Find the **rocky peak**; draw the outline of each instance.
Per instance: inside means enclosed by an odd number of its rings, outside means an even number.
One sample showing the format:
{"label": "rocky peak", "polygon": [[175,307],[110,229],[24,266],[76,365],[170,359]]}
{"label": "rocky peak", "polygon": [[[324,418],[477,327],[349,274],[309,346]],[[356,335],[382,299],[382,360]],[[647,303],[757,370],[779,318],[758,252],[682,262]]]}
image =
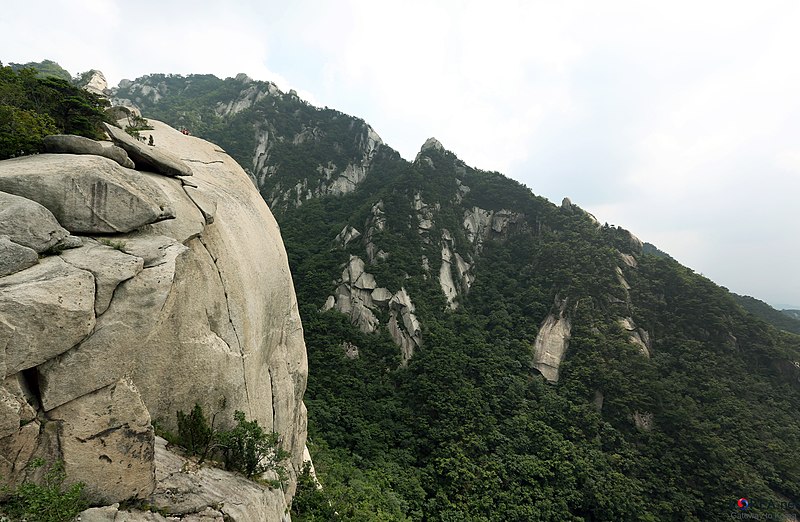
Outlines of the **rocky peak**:
{"label": "rocky peak", "polygon": [[101,71],[93,69],[84,74],[84,80],[86,83],[81,87],[87,91],[102,96],[107,96],[109,92],[109,89],[107,81],[104,75]]}
{"label": "rocky peak", "polygon": [[420,152],[424,152],[428,150],[432,149],[440,151],[444,151],[445,149],[443,145],[434,137],[429,137],[421,147]]}

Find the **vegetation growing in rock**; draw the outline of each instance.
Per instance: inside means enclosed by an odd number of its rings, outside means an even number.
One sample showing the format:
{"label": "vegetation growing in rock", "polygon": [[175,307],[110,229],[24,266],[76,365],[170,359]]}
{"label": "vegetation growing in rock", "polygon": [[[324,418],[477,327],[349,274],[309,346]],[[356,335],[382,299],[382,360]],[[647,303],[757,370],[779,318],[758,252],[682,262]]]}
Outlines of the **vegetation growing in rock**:
{"label": "vegetation growing in rock", "polygon": [[35,69],[25,69],[15,70],[11,67],[0,64],[0,160],[13,157],[41,152],[43,136],[56,133],[74,134],[96,139],[101,138],[103,134],[100,125],[105,119],[103,109],[109,105],[107,100],[73,86],[66,80],[51,76],[40,77]]}
{"label": "vegetation growing in rock", "polygon": [[[14,520],[24,520],[28,522],[68,522],[74,520],[77,515],[88,506],[83,494],[84,484],[79,482],[68,486],[63,485],[66,478],[63,462],[57,461],[49,466],[40,483],[25,481],[12,491],[9,500],[0,505],[0,520],[5,515]],[[42,459],[35,459],[28,465],[32,469],[40,468],[46,465]]]}
{"label": "vegetation growing in rock", "polygon": [[[129,113],[128,116],[128,122],[124,129],[130,135],[138,139],[143,139],[140,134],[140,131],[154,129],[149,123],[147,119],[137,114]],[[152,146],[152,135],[151,135],[149,144]]]}
{"label": "vegetation growing in rock", "polygon": [[278,484],[284,484],[288,477],[282,463],[290,455],[281,448],[279,435],[275,432],[266,433],[256,420],[247,421],[244,412],[236,411],[234,417],[236,424],[232,429],[220,432],[218,436],[219,443],[226,469],[238,471],[250,478],[256,477],[268,472],[275,472],[278,476]]}
{"label": "vegetation growing in rock", "polygon": [[215,441],[219,438],[219,434],[214,432],[213,423],[213,418],[210,425],[206,418],[200,405],[196,404],[192,411],[188,415],[181,411],[177,412],[178,437],[177,443],[185,448],[188,454],[200,457],[199,461],[201,464],[204,460],[214,448]]}
{"label": "vegetation growing in rock", "polygon": [[177,411],[178,436],[159,430],[159,434],[172,443],[183,447],[189,455],[198,457],[201,465],[207,457],[217,457],[223,461],[225,469],[239,472],[249,478],[253,479],[269,472],[274,472],[278,478],[269,484],[273,487],[285,487],[288,475],[284,466],[289,455],[282,447],[279,434],[274,432],[268,433],[260,426],[256,420],[248,421],[243,411],[235,411],[233,420],[235,424],[228,430],[215,427],[216,413],[210,422],[206,417],[201,406],[197,404],[188,415],[181,411]]}

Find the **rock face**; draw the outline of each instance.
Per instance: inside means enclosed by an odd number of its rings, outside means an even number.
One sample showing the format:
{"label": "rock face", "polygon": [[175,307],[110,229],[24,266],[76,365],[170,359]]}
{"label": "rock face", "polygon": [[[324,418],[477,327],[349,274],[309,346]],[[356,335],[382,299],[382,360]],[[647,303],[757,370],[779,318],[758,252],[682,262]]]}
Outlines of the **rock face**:
{"label": "rock face", "polygon": [[[17,195],[0,195],[38,220],[15,221],[0,209],[0,267],[7,248],[28,260],[0,279],[0,474],[12,485],[25,479],[25,464],[35,456],[64,460],[69,481],[83,481],[93,501],[110,503],[149,496],[164,487],[157,472],[152,422],[158,420],[165,429],[176,432],[176,411],[189,411],[197,403],[220,419],[232,419],[236,409],[280,436],[283,449],[289,452],[289,483],[284,492],[251,484],[249,495],[260,511],[231,507],[230,520],[280,520],[295,491],[296,473],[302,468],[307,413],[302,401],[308,373],[303,334],[287,259],[276,221],[243,170],[213,144],[186,135],[153,120],[155,143],[193,167],[193,187],[186,187],[181,179],[134,171],[98,155],[48,154],[0,162],[0,185]],[[246,489],[244,485],[219,479],[220,499]],[[375,283],[365,276],[353,281],[371,295]],[[52,247],[67,237],[74,249],[56,253]],[[36,260],[36,252],[53,254]]]}
{"label": "rock face", "polygon": [[138,169],[151,171],[168,176],[191,176],[193,172],[191,168],[173,154],[163,149],[145,145],[136,140],[121,129],[104,123],[107,132],[118,146],[125,150],[136,165]]}
{"label": "rock face", "polygon": [[44,259],[35,266],[0,279],[0,320],[12,327],[4,352],[6,376],[37,366],[70,349],[87,336],[95,327],[94,302],[94,278],[90,272],[78,269],[66,263],[58,255]]}
{"label": "rock face", "polygon": [[415,314],[415,307],[410,298],[406,290],[403,288],[389,300],[390,316],[388,326],[390,334],[395,342],[400,346],[402,359],[402,364],[405,365],[413,356],[415,349],[422,346],[421,326]]}
{"label": "rock face", "polygon": [[534,356],[533,365],[544,377],[548,382],[557,382],[559,377],[559,367],[568,347],[571,333],[571,320],[565,315],[566,301],[560,304],[558,313],[553,313],[547,316],[540,328],[534,343]]}
{"label": "rock face", "polygon": [[120,510],[119,504],[100,508],[92,508],[81,513],[81,522],[165,522],[179,518],[185,522],[222,522],[228,520],[243,522],[279,521],[288,520],[288,516],[281,510],[282,496],[280,490],[267,488],[236,474],[208,466],[198,467],[190,461],[168,449],[166,441],[159,437],[155,438],[155,475],[158,485],[149,500],[150,505],[173,515],[168,519],[157,513],[134,510]]}
{"label": "rock face", "polygon": [[[367,272],[365,263],[359,256],[350,256],[348,263],[344,266],[335,295],[329,296],[321,309],[323,311],[334,309],[349,316],[351,323],[357,326],[365,333],[375,332],[382,325],[375,312],[379,309],[389,309],[389,319],[386,326],[392,338],[400,348],[402,356],[402,364],[406,364],[413,355],[415,349],[422,345],[421,327],[414,312],[415,308],[407,291],[403,288],[394,294],[386,288],[378,286],[378,282],[373,274]],[[338,235],[336,241],[340,240]]]}
{"label": "rock face", "polygon": [[49,210],[34,201],[8,193],[0,192],[0,235],[6,235],[11,242],[33,249],[36,253],[41,253],[51,248],[68,235],[68,231],[63,228]]}
{"label": "rock face", "polygon": [[38,256],[36,251],[32,249],[18,244],[10,240],[8,236],[0,236],[0,277],[6,276],[34,265],[38,262]]}
{"label": "rock face", "polygon": [[108,86],[107,81],[103,73],[97,70],[90,70],[90,75],[86,81],[86,83],[83,87],[85,90],[98,95],[104,96],[108,94]]}
{"label": "rock face", "polygon": [[59,426],[60,447],[66,473],[70,481],[86,483],[86,496],[94,503],[114,502],[126,498],[146,498],[155,487],[154,470],[154,432],[149,413],[133,383],[123,378],[113,384],[90,393],[48,412],[48,418]]}
{"label": "rock face", "polygon": [[523,215],[505,209],[494,211],[486,210],[478,207],[474,207],[464,212],[463,225],[468,241],[474,244],[477,250],[480,250],[484,240],[502,238],[506,236],[511,228],[523,219]]}
{"label": "rock face", "polygon": [[95,155],[106,157],[115,161],[124,167],[129,168],[136,167],[122,148],[112,145],[105,146],[99,142],[85,137],[73,135],[51,135],[45,137],[43,141],[44,147],[46,152],[55,153]]}
{"label": "rock face", "polygon": [[172,206],[163,191],[154,183],[109,159],[97,156],[60,154],[42,154],[34,156],[17,158],[0,163],[0,190],[14,194],[37,202],[48,209],[63,227],[73,233],[111,233],[131,231],[150,223],[175,217]]}

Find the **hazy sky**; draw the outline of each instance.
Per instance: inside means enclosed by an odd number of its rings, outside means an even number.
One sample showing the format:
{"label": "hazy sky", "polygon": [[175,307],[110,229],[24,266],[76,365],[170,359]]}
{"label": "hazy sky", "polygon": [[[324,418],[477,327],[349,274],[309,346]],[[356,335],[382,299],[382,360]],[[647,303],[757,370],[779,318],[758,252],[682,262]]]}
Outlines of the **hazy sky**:
{"label": "hazy sky", "polygon": [[212,73],[223,78],[240,72],[296,90],[311,102],[362,117],[405,158],[412,159],[425,139],[433,135],[471,166],[504,172],[557,204],[565,195],[602,221],[624,227],[732,291],[752,295],[776,305],[800,305],[800,28],[800,2],[794,1],[518,1],[287,1],[5,0],[0,21],[0,59],[5,63],[54,59],[73,74],[93,68],[103,70],[111,84],[150,73]]}

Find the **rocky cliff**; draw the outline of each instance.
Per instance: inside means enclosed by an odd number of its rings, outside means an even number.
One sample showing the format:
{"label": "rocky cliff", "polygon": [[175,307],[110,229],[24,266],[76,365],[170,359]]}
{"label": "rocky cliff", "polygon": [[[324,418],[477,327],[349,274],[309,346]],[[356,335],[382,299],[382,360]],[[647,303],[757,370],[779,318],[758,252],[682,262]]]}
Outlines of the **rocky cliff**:
{"label": "rocky cliff", "polygon": [[[215,144],[183,134],[161,122],[151,121],[153,148],[139,143],[114,127],[107,130],[119,146],[72,137],[51,138],[47,149],[56,152],[0,162],[0,419],[0,477],[11,486],[31,477],[26,464],[38,456],[50,461],[63,460],[68,480],[84,482],[91,501],[99,505],[163,495],[166,481],[182,468],[168,472],[169,453],[158,449],[152,424],[176,431],[176,411],[190,411],[196,403],[223,420],[239,409],[270,432],[278,432],[283,448],[290,453],[289,482],[284,491],[254,485],[247,499],[216,510],[233,520],[279,520],[294,494],[297,469],[301,468],[306,436],[306,411],[302,401],[307,375],[306,352],[292,279],[278,225],[244,170]],[[161,506],[183,517],[211,508],[202,501],[203,482],[184,477],[184,489],[201,497],[181,506]],[[248,512],[247,501],[258,505]]]}

